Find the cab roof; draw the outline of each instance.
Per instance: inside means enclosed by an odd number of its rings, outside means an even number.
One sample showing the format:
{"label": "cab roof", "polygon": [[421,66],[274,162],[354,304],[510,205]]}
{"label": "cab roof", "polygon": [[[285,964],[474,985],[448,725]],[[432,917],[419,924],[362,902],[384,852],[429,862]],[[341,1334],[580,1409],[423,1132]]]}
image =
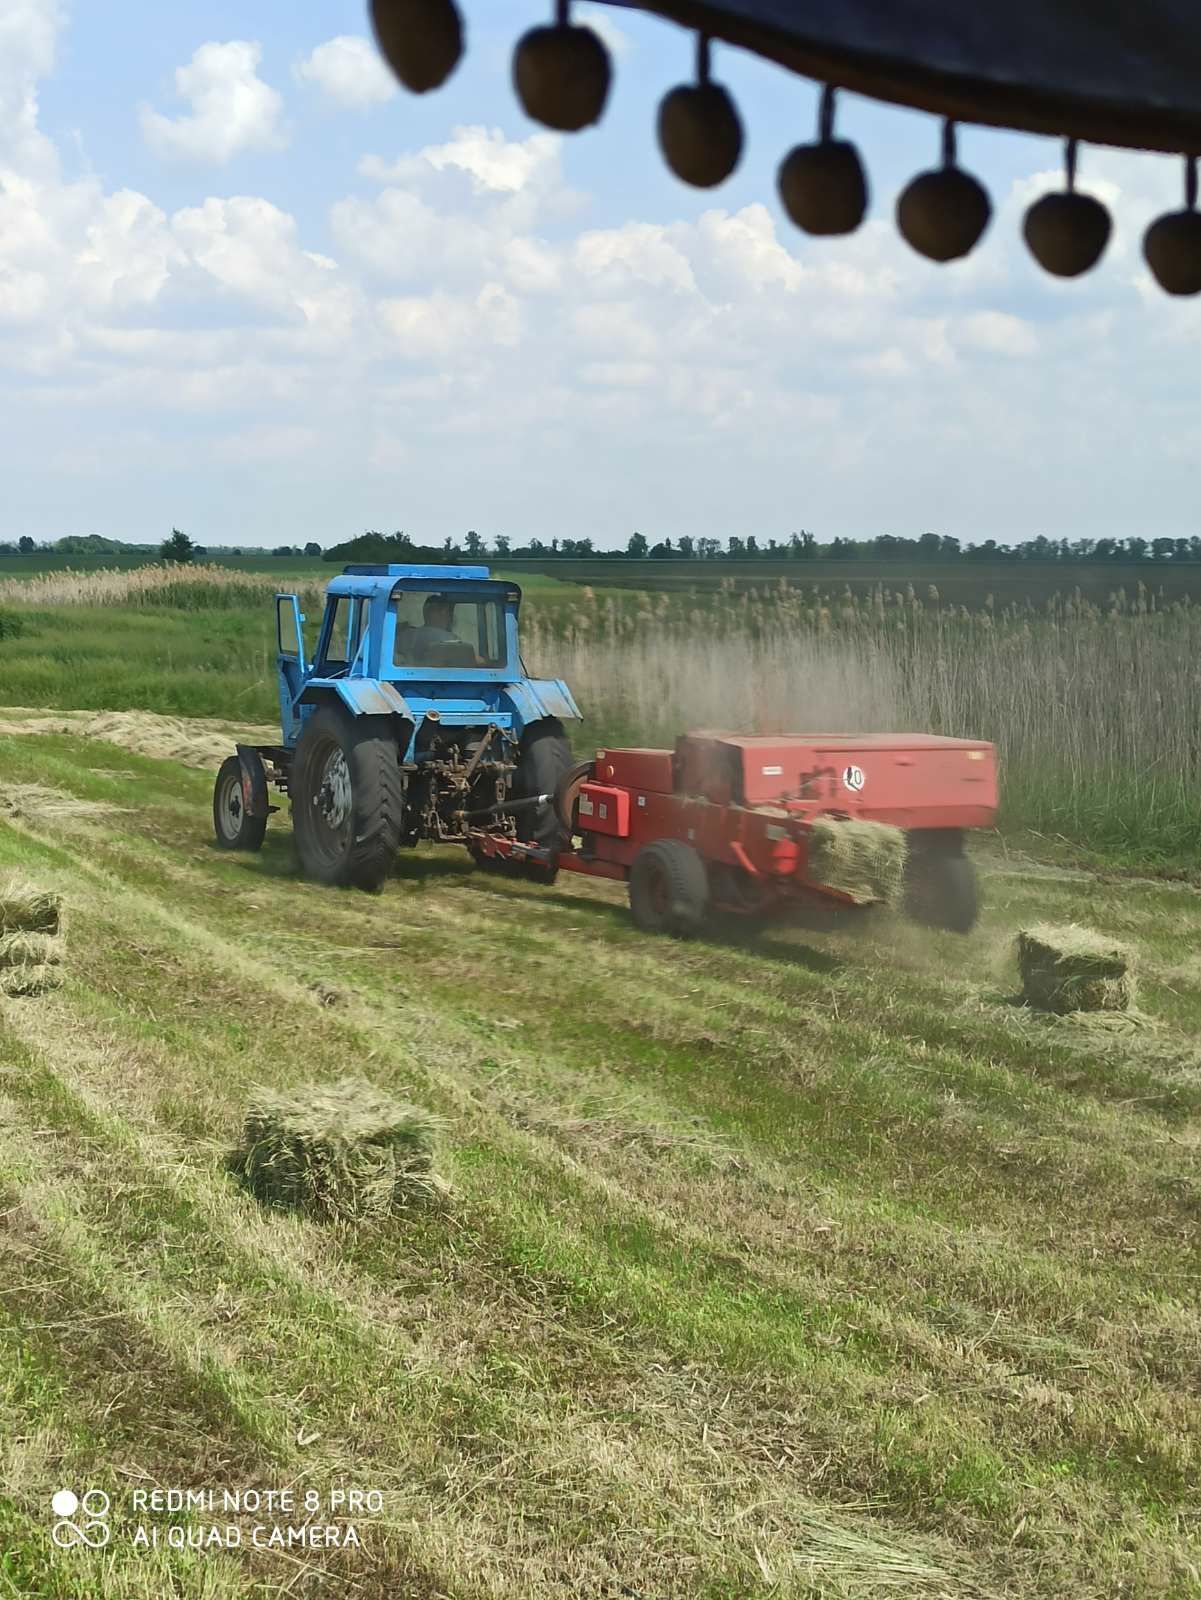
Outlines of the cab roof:
{"label": "cab roof", "polygon": [[334,596],[362,596],[389,595],[399,582],[406,580],[429,582],[440,590],[451,588],[454,584],[474,585],[492,581],[490,570],[487,566],[440,564],[395,564],[350,564],[328,584],[327,594]]}

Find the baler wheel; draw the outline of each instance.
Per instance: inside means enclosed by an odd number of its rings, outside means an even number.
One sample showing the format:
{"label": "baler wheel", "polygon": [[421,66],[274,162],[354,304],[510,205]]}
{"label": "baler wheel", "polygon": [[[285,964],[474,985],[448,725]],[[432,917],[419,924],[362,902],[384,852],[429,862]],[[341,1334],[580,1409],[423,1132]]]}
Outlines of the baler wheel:
{"label": "baler wheel", "polygon": [[215,782],[213,804],[214,829],[218,846],[222,849],[256,851],[262,847],[267,824],[267,816],[255,817],[246,812],[243,799],[241,762],[237,756],[230,756],[222,763]]}
{"label": "baler wheel", "polygon": [[596,761],[586,761],[573,766],[563,773],[555,790],[555,809],[562,827],[570,835],[579,831],[576,811],[581,787],[594,776]]}
{"label": "baler wheel", "polygon": [[953,830],[947,835],[937,834],[927,839],[911,832],[905,885],[904,910],[909,919],[925,926],[963,934],[969,933],[976,924],[981,906],[975,866],[965,853],[961,834]]}
{"label": "baler wheel", "polygon": [[396,739],[386,718],[352,716],[336,705],[320,705],[306,722],[297,749],[291,786],[295,840],[305,875],[325,884],[378,891],[395,862],[403,827],[404,779],[399,763]]}
{"label": "baler wheel", "polygon": [[693,847],[681,840],[666,839],[653,842],[638,852],[631,869],[628,888],[631,911],[636,925],[643,930],[684,938],[694,936],[703,925],[709,905],[708,877],[703,860]]}

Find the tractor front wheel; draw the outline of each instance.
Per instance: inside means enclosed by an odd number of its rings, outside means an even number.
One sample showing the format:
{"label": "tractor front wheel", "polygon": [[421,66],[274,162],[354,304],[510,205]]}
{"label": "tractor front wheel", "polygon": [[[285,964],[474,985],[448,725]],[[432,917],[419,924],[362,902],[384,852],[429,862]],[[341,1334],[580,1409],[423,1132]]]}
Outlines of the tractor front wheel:
{"label": "tractor front wheel", "polygon": [[298,743],[290,788],[297,850],[305,875],[322,883],[378,891],[393,866],[403,833],[404,785],[395,736],[386,718],[353,717],[339,706],[322,705],[307,720]]}
{"label": "tractor front wheel", "polygon": [[252,816],[247,813],[244,801],[242,764],[238,756],[231,756],[221,764],[214,787],[213,808],[214,831],[219,848],[230,850],[258,851],[263,844],[267,823],[267,816]]}
{"label": "tractor front wheel", "polygon": [[670,839],[653,842],[638,852],[631,869],[628,888],[631,911],[636,925],[645,931],[663,933],[682,938],[694,936],[702,928],[709,905],[709,882],[704,862],[695,849],[684,841]]}
{"label": "tractor front wheel", "polygon": [[967,935],[975,925],[979,915],[980,899],[975,868],[965,852],[962,835],[956,830],[937,830],[925,836],[919,832],[911,832],[905,880],[904,911],[911,920],[928,927]]}

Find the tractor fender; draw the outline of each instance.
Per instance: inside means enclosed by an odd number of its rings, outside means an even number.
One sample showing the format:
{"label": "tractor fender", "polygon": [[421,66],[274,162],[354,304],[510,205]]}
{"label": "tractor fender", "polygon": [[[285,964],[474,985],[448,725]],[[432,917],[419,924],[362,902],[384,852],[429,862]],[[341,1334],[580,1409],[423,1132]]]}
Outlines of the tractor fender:
{"label": "tractor fender", "polygon": [[415,719],[412,710],[393,684],[381,680],[362,678],[332,678],[310,680],[300,697],[300,704],[316,704],[327,698],[337,698],[354,716],[400,716],[412,723]]}
{"label": "tractor fender", "polygon": [[235,747],[241,770],[242,801],[245,814],[251,817],[267,817],[274,808],[269,803],[266,773],[262,758],[254,746],[239,743]]}
{"label": "tractor fender", "polygon": [[509,701],[521,727],[550,718],[565,720],[580,720],[582,715],[566,683],[561,680],[539,680],[526,678],[503,685],[502,694]]}

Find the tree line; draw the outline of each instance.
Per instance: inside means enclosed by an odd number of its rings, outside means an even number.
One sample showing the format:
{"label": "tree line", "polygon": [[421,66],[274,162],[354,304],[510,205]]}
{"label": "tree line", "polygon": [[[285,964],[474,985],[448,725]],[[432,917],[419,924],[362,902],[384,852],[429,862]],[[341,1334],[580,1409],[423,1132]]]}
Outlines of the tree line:
{"label": "tree line", "polygon": [[795,532],[786,540],[730,535],[724,542],[716,538],[683,536],[653,543],[639,531],[631,535],[624,549],[597,549],[591,538],[532,539],[523,545],[501,534],[489,543],[472,529],[460,544],[447,537],[441,546],[422,546],[404,532],[386,534],[373,530],[326,549],[324,561],[369,563],[474,560],[490,557],[531,560],[557,559],[686,561],[811,560],[891,560],[921,562],[1111,562],[1134,563],[1201,562],[1201,537],[1147,539],[1139,537],[1055,540],[1042,536],[1010,545],[991,539],[975,545],[964,545],[957,537],[927,533],[916,538],[882,535],[860,541],[838,537],[824,544],[808,531]]}

